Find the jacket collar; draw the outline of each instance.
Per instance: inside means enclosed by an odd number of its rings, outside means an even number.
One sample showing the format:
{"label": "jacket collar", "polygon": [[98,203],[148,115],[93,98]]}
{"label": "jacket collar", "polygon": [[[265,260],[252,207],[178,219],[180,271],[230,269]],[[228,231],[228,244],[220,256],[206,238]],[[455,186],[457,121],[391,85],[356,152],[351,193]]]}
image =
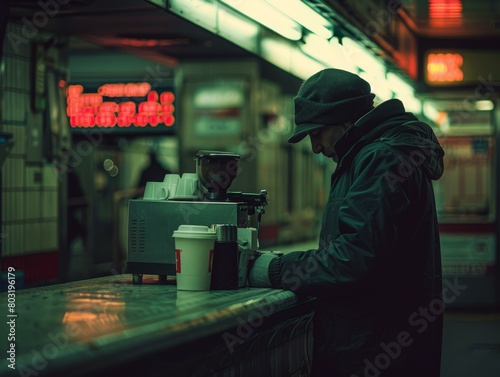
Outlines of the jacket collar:
{"label": "jacket collar", "polygon": [[[338,157],[339,164],[339,168],[345,155],[356,145],[356,150],[358,150],[365,145],[372,141],[373,137],[363,137],[369,133],[372,133],[377,126],[387,120],[397,115],[401,115],[405,113],[405,109],[403,103],[397,99],[392,99],[382,103],[357,120],[335,144],[334,148]],[[363,139],[363,142],[359,143],[358,142]]]}

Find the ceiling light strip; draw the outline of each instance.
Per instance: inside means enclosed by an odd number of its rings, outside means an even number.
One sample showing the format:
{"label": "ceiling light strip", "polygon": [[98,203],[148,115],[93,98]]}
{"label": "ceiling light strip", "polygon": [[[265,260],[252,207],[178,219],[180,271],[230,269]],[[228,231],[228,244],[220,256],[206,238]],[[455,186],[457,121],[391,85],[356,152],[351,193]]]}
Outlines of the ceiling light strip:
{"label": "ceiling light strip", "polygon": [[300,40],[302,33],[300,25],[278,10],[265,1],[257,0],[221,0],[221,2],[229,6],[248,17],[249,17],[270,29],[290,40]]}
{"label": "ceiling light strip", "polygon": [[328,20],[319,14],[300,0],[264,0],[283,13],[317,35],[326,39],[333,37],[333,31],[329,28],[331,24]]}

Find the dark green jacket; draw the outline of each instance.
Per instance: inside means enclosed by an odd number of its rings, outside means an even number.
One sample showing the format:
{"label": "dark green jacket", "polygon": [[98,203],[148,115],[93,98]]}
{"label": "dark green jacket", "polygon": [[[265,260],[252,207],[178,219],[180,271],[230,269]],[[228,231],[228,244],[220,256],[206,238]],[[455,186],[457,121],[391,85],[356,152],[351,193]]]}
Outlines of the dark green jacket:
{"label": "dark green jacket", "polygon": [[317,296],[319,304],[315,326],[315,353],[313,357],[316,375],[335,376],[376,376],[433,377],[439,375],[442,331],[441,269],[439,236],[432,182],[443,174],[443,151],[430,127],[405,110],[401,101],[394,99],[381,104],[357,121],[334,146],[340,161],[332,177],[329,198],[324,214],[318,249],[290,253],[273,260],[269,267],[269,277],[274,287],[292,290],[299,294]]}

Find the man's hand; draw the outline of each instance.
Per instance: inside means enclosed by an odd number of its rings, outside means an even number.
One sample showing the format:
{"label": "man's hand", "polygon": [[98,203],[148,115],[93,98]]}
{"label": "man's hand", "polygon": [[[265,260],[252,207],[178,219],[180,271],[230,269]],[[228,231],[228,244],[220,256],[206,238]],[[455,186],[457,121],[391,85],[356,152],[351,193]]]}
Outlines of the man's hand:
{"label": "man's hand", "polygon": [[268,253],[264,253],[257,258],[254,263],[250,271],[249,276],[249,285],[252,287],[271,288],[272,286],[269,276],[269,265],[272,260],[279,256],[276,254]]}

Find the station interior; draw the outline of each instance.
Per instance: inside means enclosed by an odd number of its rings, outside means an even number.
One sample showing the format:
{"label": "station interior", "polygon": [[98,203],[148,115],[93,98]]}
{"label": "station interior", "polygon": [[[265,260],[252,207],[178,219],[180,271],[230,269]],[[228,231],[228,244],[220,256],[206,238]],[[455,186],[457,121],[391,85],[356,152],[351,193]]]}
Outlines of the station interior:
{"label": "station interior", "polygon": [[[318,236],[335,163],[325,157],[313,154],[308,139],[292,145],[286,142],[295,125],[293,99],[305,79],[323,68],[339,68],[355,73],[370,82],[376,105],[394,97],[401,100],[407,110],[432,127],[445,151],[445,174],[434,185],[440,232],[444,284],[455,294],[446,304],[441,373],[443,377],[489,376],[500,375],[500,236],[498,175],[500,130],[500,2],[496,0],[148,0],[7,0],[0,3],[0,248],[3,293],[7,290],[7,268],[15,266],[18,293],[100,278],[118,277],[132,283],[129,267],[132,229],[129,202],[142,199],[147,181],[161,181],[166,174],[196,173],[196,154],[201,150],[225,151],[239,155],[239,170],[230,190],[255,193],[265,189],[270,197],[258,225],[259,248],[283,253],[317,248]],[[136,106],[155,106],[148,118],[119,116],[127,111],[119,97],[141,97]],[[83,110],[78,97],[88,105],[106,96],[111,110],[92,114]],[[312,15],[306,22],[298,19],[308,12]]]}

